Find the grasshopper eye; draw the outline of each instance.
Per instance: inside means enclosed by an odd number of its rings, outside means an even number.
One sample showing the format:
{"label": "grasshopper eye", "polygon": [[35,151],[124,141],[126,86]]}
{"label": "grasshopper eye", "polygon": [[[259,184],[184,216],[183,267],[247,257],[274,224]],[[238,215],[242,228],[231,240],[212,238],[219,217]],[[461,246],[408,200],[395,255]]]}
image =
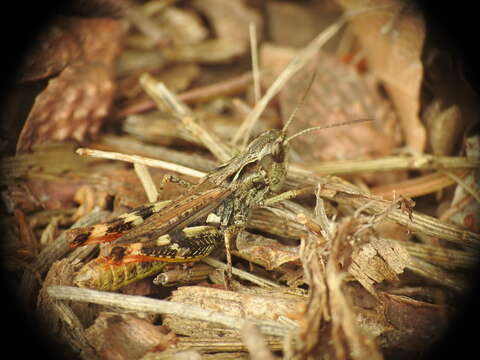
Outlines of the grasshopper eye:
{"label": "grasshopper eye", "polygon": [[285,161],[286,152],[285,151],[285,147],[282,142],[275,142],[273,146],[272,145],[272,150],[271,154],[273,161],[277,162],[275,163],[280,163],[284,161]]}

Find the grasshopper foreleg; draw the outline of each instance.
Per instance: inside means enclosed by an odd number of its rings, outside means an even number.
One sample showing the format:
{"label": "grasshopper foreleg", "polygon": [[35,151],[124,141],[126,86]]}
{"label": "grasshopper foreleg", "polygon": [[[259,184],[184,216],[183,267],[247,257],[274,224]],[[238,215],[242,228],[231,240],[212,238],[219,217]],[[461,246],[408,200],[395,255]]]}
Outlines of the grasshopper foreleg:
{"label": "grasshopper foreleg", "polygon": [[176,176],[172,174],[168,174],[163,176],[161,184],[160,188],[161,187],[162,189],[164,185],[169,184],[176,184],[188,189],[196,185],[186,180]]}

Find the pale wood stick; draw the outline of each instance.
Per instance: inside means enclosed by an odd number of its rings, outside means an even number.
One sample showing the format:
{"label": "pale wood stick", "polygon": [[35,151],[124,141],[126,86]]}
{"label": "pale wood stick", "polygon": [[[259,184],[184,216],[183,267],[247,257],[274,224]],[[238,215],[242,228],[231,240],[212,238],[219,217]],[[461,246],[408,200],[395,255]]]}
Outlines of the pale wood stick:
{"label": "pale wood stick", "polygon": [[252,68],[253,75],[254,93],[255,104],[258,103],[261,98],[260,70],[258,55],[258,43],[257,38],[256,27],[253,22],[249,24],[250,46],[251,50]]}
{"label": "pale wood stick", "polygon": [[115,152],[110,152],[104,151],[85,148],[79,148],[76,152],[80,155],[86,155],[94,157],[114,160],[118,160],[133,163],[137,163],[153,167],[162,168],[180,173],[181,174],[199,178],[205,176],[206,173],[183,166],[168,162],[160,160],[149,158],[144,157],[136,155],[131,155]]}
{"label": "pale wood stick", "polygon": [[136,162],[134,164],[134,170],[142,185],[149,201],[149,202],[153,202],[157,201],[158,197],[158,192],[147,166]]}
{"label": "pale wood stick", "polygon": [[241,330],[246,321],[250,321],[257,325],[263,334],[284,337],[295,328],[285,326],[273,321],[261,320],[257,320],[238,318],[210,310],[204,309],[198,306],[190,304],[185,304],[149,298],[141,296],[134,296],[74,287],[68,286],[51,286],[46,290],[50,296],[55,299],[59,299],[92,303],[114,307],[119,307],[126,310],[141,312],[147,312],[159,314],[170,314],[189,319],[205,321],[217,323],[236,330]]}
{"label": "pale wood stick", "polygon": [[426,154],[413,156],[393,156],[374,159],[354,160],[328,161],[324,161],[320,163],[310,163],[304,166],[310,170],[320,175],[328,175],[351,174],[360,172],[375,171],[410,170],[416,169],[421,170],[431,170],[448,168],[452,169],[457,168],[476,168],[480,166],[480,160],[467,157],[457,157],[437,156]]}
{"label": "pale wood stick", "polygon": [[[255,275],[245,271],[232,267],[232,274],[249,281],[259,286],[266,288],[282,288],[282,286],[275,282]],[[218,268],[223,270],[227,270],[227,265],[220,261],[208,256],[202,259],[201,261],[213,267]]]}

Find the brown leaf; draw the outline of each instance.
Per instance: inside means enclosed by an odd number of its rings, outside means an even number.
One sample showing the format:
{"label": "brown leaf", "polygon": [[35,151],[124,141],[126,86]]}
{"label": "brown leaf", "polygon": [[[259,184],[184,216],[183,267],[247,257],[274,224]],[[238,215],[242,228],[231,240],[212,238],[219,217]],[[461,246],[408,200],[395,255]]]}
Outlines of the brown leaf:
{"label": "brown leaf", "polygon": [[395,332],[395,337],[392,342],[398,347],[407,350],[413,350],[417,351],[425,349],[437,339],[446,328],[449,316],[448,308],[444,305],[440,305],[432,304],[416,300],[403,296],[388,294],[383,293],[382,296],[382,301],[386,318],[399,331]]}
{"label": "brown leaf", "polygon": [[[363,76],[357,73],[354,68],[346,65],[324,52],[318,54],[315,62],[295,76],[281,92],[279,98],[282,111],[282,116],[285,122],[300,100],[308,85],[309,80],[315,71],[316,76],[305,102],[303,103],[289,129],[292,134],[309,127],[343,122],[351,120],[370,118],[375,120],[370,122],[312,132],[293,141],[292,146],[304,160],[324,160],[355,159],[389,154],[394,147],[399,144],[400,139],[396,130],[396,116],[390,104],[380,96],[375,80],[371,77]],[[262,67],[271,70],[281,68],[283,63],[289,56],[288,51],[284,48],[264,46],[261,53],[262,57]]]}
{"label": "brown leaf", "polygon": [[117,20],[104,18],[100,19],[92,18],[88,19],[69,17],[58,17],[52,23],[39,37],[26,57],[20,73],[20,81],[27,81],[37,80],[57,74],[68,65],[78,61],[89,62],[97,62],[111,67],[120,50],[120,41],[124,31],[122,23]]}
{"label": "brown leaf", "polygon": [[453,155],[462,134],[463,123],[461,113],[459,108],[457,105],[453,105],[447,108],[442,108],[442,105],[440,101],[433,101],[425,110],[423,118],[427,126],[429,138],[429,143],[432,153],[436,155]]}
{"label": "brown leaf", "polygon": [[193,6],[201,11],[209,21],[214,31],[216,37],[213,39],[208,39],[197,44],[189,44],[165,49],[165,56],[172,61],[195,61],[207,63],[220,63],[229,61],[246,53],[249,45],[249,38],[248,25],[252,22],[257,25],[257,29],[261,29],[261,19],[257,13],[252,9],[248,8],[243,1],[239,0],[226,2],[219,0],[202,0],[193,2]]}
{"label": "brown leaf", "polygon": [[44,51],[32,56],[32,62],[44,63],[50,58],[51,52],[58,52],[62,55],[59,63],[51,64],[47,63],[42,70],[37,72],[36,77],[47,74],[51,75],[52,71],[63,69],[58,77],[51,80],[45,90],[38,95],[20,135],[17,145],[17,152],[27,152],[33,145],[51,140],[61,140],[71,139],[82,141],[89,136],[96,135],[101,127],[103,118],[107,115],[112,101],[114,92],[113,71],[113,64],[121,48],[121,41],[124,29],[122,22],[111,19],[87,19],[65,18],[59,20],[58,31],[51,31],[54,35],[49,42],[50,46]]}
{"label": "brown leaf", "polygon": [[352,262],[348,268],[348,272],[354,276],[370,293],[375,294],[374,283],[380,283],[385,280],[392,281],[398,281],[397,275],[403,273],[404,269],[409,265],[411,261],[408,253],[400,244],[396,244],[372,237],[369,243],[355,247],[351,256]]}
{"label": "brown leaf", "polygon": [[[419,118],[421,85],[423,76],[423,67],[421,58],[426,32],[423,18],[413,5],[403,0],[376,0],[368,2],[368,6],[371,10],[352,18],[351,23],[355,34],[358,38],[366,54],[370,70],[382,80],[395,105],[400,117],[407,144],[421,153],[426,147],[426,132]],[[348,12],[362,9],[366,6],[366,2],[362,0],[337,0]]]}
{"label": "brown leaf", "polygon": [[237,237],[236,244],[241,257],[247,259],[266,268],[268,270],[276,269],[283,264],[288,263],[299,263],[299,258],[298,247],[292,246],[286,246],[281,244],[277,241],[258,235],[253,235],[246,232],[241,232]]}
{"label": "brown leaf", "polygon": [[312,2],[308,4],[304,3],[284,2],[266,2],[265,6],[268,20],[267,22],[269,37],[272,42],[278,45],[284,46],[303,47],[337,17],[340,15],[340,8],[334,2]]}
{"label": "brown leaf", "polygon": [[140,358],[150,351],[162,351],[175,344],[175,335],[172,333],[166,333],[164,328],[160,326],[156,326],[145,320],[126,314],[107,313],[105,312],[98,317],[93,325],[86,330],[86,335],[89,340],[101,355],[102,359],[113,359],[118,360],[123,359],[127,360]]}
{"label": "brown leaf", "polygon": [[71,139],[83,141],[86,137],[96,135],[101,127],[103,118],[108,114],[114,92],[114,85],[111,71],[102,64],[87,64],[83,63],[69,66],[56,78],[50,81],[46,89],[38,96],[23,128],[17,144],[17,152],[24,152],[30,150],[33,145],[42,143],[49,140],[60,141]]}

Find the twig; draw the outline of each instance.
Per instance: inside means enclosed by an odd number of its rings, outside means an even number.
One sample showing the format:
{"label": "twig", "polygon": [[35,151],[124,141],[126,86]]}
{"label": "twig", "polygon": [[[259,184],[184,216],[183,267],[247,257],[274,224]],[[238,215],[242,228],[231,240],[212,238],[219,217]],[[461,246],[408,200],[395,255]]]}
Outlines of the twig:
{"label": "twig", "polygon": [[[192,337],[179,337],[176,347],[180,349],[191,349],[204,352],[221,352],[246,351],[246,348],[240,338],[234,337],[224,337],[220,339],[217,337],[209,338],[204,336],[202,337]],[[280,342],[278,338],[267,337],[265,340],[269,348],[276,351],[281,350],[282,346],[281,340]]]}
{"label": "twig", "polygon": [[261,97],[260,71],[259,61],[258,56],[258,45],[256,29],[255,23],[251,22],[249,25],[250,44],[251,52],[252,68],[253,74],[254,94],[255,104],[257,104]]}
{"label": "twig", "polygon": [[92,145],[92,148],[98,148],[106,151],[119,152],[118,150],[128,154],[135,154],[146,157],[149,157],[170,162],[188,167],[205,172],[211,171],[217,167],[219,163],[196,154],[186,153],[157,145],[150,145],[128,136],[123,136],[105,135],[102,138],[100,143]]}
{"label": "twig", "polygon": [[[371,203],[364,211],[371,215],[381,213],[391,206],[391,202],[383,199],[377,196],[371,195],[362,191],[349,182],[337,177],[333,176],[329,178],[320,177],[303,170],[298,170],[292,167],[287,180],[291,184],[305,186],[309,184],[313,185],[322,184],[320,195],[323,197],[339,203],[348,204],[356,208],[358,208],[369,202]],[[433,217],[416,212],[407,213],[401,209],[392,209],[386,216],[387,220],[406,226],[412,231],[458,243],[464,246],[470,250],[480,248],[480,234],[474,233],[454,224],[450,224]]]}
{"label": "twig", "polygon": [[[107,306],[118,307],[126,310],[140,312],[147,312],[159,314],[168,314],[190,319],[217,323],[233,329],[240,330],[247,320],[230,316],[210,310],[204,309],[198,306],[148,298],[141,296],[133,296],[74,287],[66,286],[50,286],[47,290],[49,295],[56,299],[60,299],[93,303]],[[266,335],[279,336],[285,336],[293,329],[271,321],[261,320],[249,320],[257,325],[262,333]]]}
{"label": "twig", "polygon": [[128,162],[141,164],[153,167],[162,168],[180,173],[186,175],[199,178],[206,175],[206,173],[199,171],[186,167],[172,163],[160,160],[148,158],[136,155],[131,155],[115,152],[110,152],[104,151],[85,148],[79,148],[76,152],[80,155],[86,155],[94,157],[114,160],[118,160]]}
{"label": "twig", "polygon": [[464,191],[468,193],[478,202],[480,202],[480,194],[473,187],[469,185],[465,182],[459,177],[455,174],[451,172],[447,171],[443,171],[444,174],[455,181],[458,185],[462,187]]}
{"label": "twig", "polygon": [[412,156],[393,156],[374,159],[354,160],[326,161],[319,163],[314,163],[310,162],[306,167],[310,170],[320,175],[329,175],[352,174],[360,172],[375,171],[410,170],[428,170],[445,169],[468,168],[476,168],[480,166],[480,160],[469,157],[457,157],[437,156],[426,154]]}
{"label": "twig", "polygon": [[135,162],[134,165],[134,170],[142,185],[149,201],[149,202],[153,202],[157,201],[158,197],[158,192],[154,182],[146,165]]}
{"label": "twig", "polygon": [[292,59],[279,76],[275,80],[258,103],[255,106],[250,114],[246,118],[235,135],[232,140],[233,143],[238,143],[241,138],[245,145],[248,140],[246,136],[259,118],[269,103],[292,77],[296,73],[311,59],[315,56],[319,49],[339,31],[347,21],[347,17],[342,17],[327,28],[314,39]]}
{"label": "twig", "polygon": [[[238,76],[209,85],[185,91],[178,95],[179,100],[188,104],[208,102],[209,101],[216,98],[237,95],[244,91],[252,81],[252,72],[247,72]],[[156,105],[151,99],[147,99],[130,104],[113,115],[117,118],[121,118],[128,115],[148,111],[154,109]]]}
{"label": "twig", "polygon": [[[282,286],[270,280],[266,279],[260,277],[245,271],[232,267],[232,274],[249,281],[259,286],[266,288],[282,288]],[[223,270],[227,270],[227,265],[224,263],[211,257],[204,257],[201,261],[213,267],[218,268]]]}
{"label": "twig", "polygon": [[214,134],[201,127],[196,121],[193,114],[186,104],[182,103],[175,94],[174,94],[161,82],[156,81],[151,75],[144,73],[139,80],[141,85],[144,90],[156,103],[160,110],[167,111],[179,119],[188,131],[194,136],[198,137],[205,146],[222,162],[228,161],[234,153],[232,147],[225,144]]}
{"label": "twig", "polygon": [[[380,196],[387,200],[393,200],[393,194],[401,195],[412,198],[433,193],[456,183],[455,181],[439,171],[435,173],[425,175],[391,184],[378,186],[371,188],[370,190],[372,194]],[[459,172],[458,176],[464,176],[468,173],[468,169],[463,171]]]}
{"label": "twig", "polygon": [[448,269],[460,268],[467,269],[472,269],[476,267],[478,262],[478,254],[459,250],[450,249],[432,245],[405,241],[399,241],[394,239],[382,238],[384,240],[393,243],[399,244],[407,250],[409,254],[413,256]]}

